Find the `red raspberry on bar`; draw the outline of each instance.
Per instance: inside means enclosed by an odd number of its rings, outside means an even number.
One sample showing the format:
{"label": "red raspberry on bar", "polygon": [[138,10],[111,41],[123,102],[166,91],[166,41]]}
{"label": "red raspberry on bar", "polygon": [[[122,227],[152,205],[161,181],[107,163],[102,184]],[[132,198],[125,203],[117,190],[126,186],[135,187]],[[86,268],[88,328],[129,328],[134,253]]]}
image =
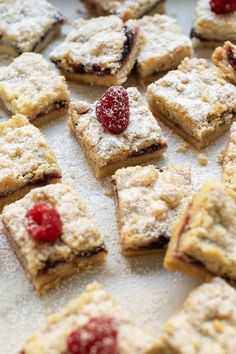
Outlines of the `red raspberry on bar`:
{"label": "red raspberry on bar", "polygon": [[236,11],[236,0],[210,0],[210,2],[211,10],[217,14],[224,14],[231,13]]}

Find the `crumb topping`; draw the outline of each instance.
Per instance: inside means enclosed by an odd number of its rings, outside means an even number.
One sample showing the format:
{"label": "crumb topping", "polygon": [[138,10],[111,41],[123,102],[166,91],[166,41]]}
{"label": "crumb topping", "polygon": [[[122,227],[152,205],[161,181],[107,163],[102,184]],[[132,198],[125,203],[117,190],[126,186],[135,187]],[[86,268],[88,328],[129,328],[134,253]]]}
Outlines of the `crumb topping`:
{"label": "crumb topping", "polygon": [[236,45],[228,41],[227,40],[222,47],[217,47],[212,56],[212,59],[215,65],[219,68],[220,72],[225,78],[225,79],[229,81],[233,84],[236,84]]}
{"label": "crumb topping", "polygon": [[232,187],[236,186],[236,123],[233,123],[230,130],[228,138],[228,141],[227,145],[226,150],[223,156],[223,181],[228,187]]}
{"label": "crumb topping", "polygon": [[208,159],[206,155],[202,153],[200,153],[199,155],[198,153],[197,159],[198,157],[198,161],[200,165],[205,166],[208,164]]}

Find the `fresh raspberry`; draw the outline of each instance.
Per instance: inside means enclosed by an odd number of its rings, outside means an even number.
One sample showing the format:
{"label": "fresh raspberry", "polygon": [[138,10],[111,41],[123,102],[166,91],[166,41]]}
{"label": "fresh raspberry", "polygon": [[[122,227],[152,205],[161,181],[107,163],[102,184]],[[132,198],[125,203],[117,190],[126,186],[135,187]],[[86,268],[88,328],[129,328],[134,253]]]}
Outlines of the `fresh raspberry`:
{"label": "fresh raspberry", "polygon": [[236,0],[210,0],[210,2],[211,10],[217,14],[225,14],[229,13],[234,12],[236,11]]}
{"label": "fresh raspberry", "polygon": [[102,124],[110,133],[118,135],[125,131],[129,123],[129,98],[126,89],[121,86],[113,86],[106,90],[98,102],[96,108],[96,114],[97,118]]}
{"label": "fresh raspberry", "polygon": [[47,203],[36,203],[33,208],[29,210],[26,214],[26,218],[27,220],[26,224],[26,228],[30,235],[35,239],[39,241],[49,242],[52,243],[56,241],[61,236],[62,232],[62,224],[60,216],[55,208],[51,205]]}
{"label": "fresh raspberry", "polygon": [[72,332],[67,339],[67,352],[70,354],[118,354],[117,331],[114,324],[113,320],[111,318],[103,317],[94,317],[88,321],[85,325]]}

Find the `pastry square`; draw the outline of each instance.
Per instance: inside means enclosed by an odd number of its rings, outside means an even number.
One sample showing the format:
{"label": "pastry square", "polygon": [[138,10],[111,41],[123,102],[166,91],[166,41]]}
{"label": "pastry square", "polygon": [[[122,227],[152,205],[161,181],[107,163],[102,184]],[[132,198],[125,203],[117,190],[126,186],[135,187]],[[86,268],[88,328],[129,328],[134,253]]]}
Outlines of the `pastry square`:
{"label": "pastry square", "polygon": [[177,70],[169,72],[165,77],[148,86],[147,97],[151,109],[154,114],[186,140],[197,148],[202,148],[213,142],[214,140],[228,130],[235,117],[236,107],[236,87],[224,80],[218,73],[217,69],[209,64],[205,59],[192,58],[194,59],[185,58]]}
{"label": "pastry square", "polygon": [[122,253],[127,256],[140,255],[155,252],[166,248],[170,238],[172,226],[179,216],[184,211],[191,193],[191,171],[189,167],[174,166],[170,166],[159,169],[151,165],[146,167],[137,166],[118,170],[113,177],[114,193],[116,204],[117,219],[118,223]]}
{"label": "pastry square", "polygon": [[52,51],[50,58],[59,68],[68,79],[77,81],[81,83],[97,85],[103,85],[108,86],[120,84],[125,82],[136,61],[140,47],[142,39],[138,28],[133,27],[131,28],[116,16],[109,16],[105,17],[93,18],[88,20],[80,19],[74,22],[73,28],[63,43]]}
{"label": "pastry square", "polygon": [[200,286],[190,294],[184,303],[181,310],[169,320],[162,330],[158,340],[156,350],[156,354],[203,354],[207,353],[216,354],[234,354],[236,346],[235,330],[236,312],[236,292],[234,288],[229,285],[223,280],[219,278],[215,279]]}
{"label": "pastry square", "polygon": [[220,276],[233,283],[236,281],[236,260],[235,256],[236,238],[236,195],[233,190],[226,188],[224,184],[213,182],[215,181],[207,181],[198,193],[194,195],[192,200],[179,220],[174,226],[171,240],[167,252],[164,264],[166,268],[172,271],[181,271],[201,279],[207,279],[215,275]]}
{"label": "pastry square", "polygon": [[198,0],[196,7],[195,19],[193,25],[191,33],[192,40],[195,47],[199,46],[211,48],[214,48],[222,44],[227,40],[234,41],[236,40],[236,12],[225,14],[217,14],[212,11],[210,5],[210,0]]}
{"label": "pastry square", "polygon": [[48,145],[40,131],[32,125],[29,122],[24,116],[16,115],[7,121],[0,123],[0,210],[6,205],[20,198],[28,192],[32,188],[41,184],[45,184],[56,181],[61,177],[61,172],[57,164],[56,158],[53,152]]}
{"label": "pastry square", "polygon": [[69,101],[69,94],[64,76],[59,76],[51,67],[49,63],[39,54],[33,53],[24,53],[17,58],[8,66],[0,68],[0,97],[8,110],[13,113],[19,113],[25,115],[29,120],[37,125],[39,125],[66,113]]}
{"label": "pastry square", "polygon": [[[107,253],[103,239],[84,205],[76,193],[67,185],[59,182],[58,184],[50,185],[33,189],[22,199],[5,207],[2,213],[2,220],[5,234],[11,243],[22,265],[33,284],[37,293],[41,295],[49,289],[56,287],[63,279],[68,277],[75,273],[104,260]],[[59,237],[52,242],[48,242],[37,238],[31,234],[27,225],[31,222],[27,218],[27,213],[38,204],[48,206],[54,209],[59,214],[61,229]],[[51,224],[55,221],[51,218]],[[49,232],[47,228],[45,232]]]}
{"label": "pastry square", "polygon": [[228,41],[221,47],[216,48],[216,49],[213,54],[212,59],[214,63],[219,69],[220,73],[224,76],[224,78],[233,84],[236,85],[236,45]]}
{"label": "pastry square", "polygon": [[222,180],[228,187],[232,188],[236,188],[236,123],[233,123],[231,127],[229,132],[227,145],[224,153],[223,164],[223,176]]}
{"label": "pastry square", "polygon": [[64,20],[64,18],[60,12],[52,5],[48,1],[42,0],[11,0],[9,1],[1,1],[0,4],[0,52],[13,56],[17,56],[25,52],[39,52],[59,33]]}
{"label": "pastry square", "polygon": [[143,163],[155,158],[159,158],[167,148],[166,140],[162,136],[161,130],[155,119],[144,103],[140,94],[136,88],[128,88],[127,91],[129,99],[129,106],[130,113],[129,124],[126,130],[121,134],[115,135],[104,129],[102,124],[98,120],[96,116],[96,102],[92,104],[84,102],[71,102],[69,111],[70,113],[69,125],[78,142],[80,143],[90,163],[95,175],[98,179],[106,177],[113,174],[119,168]]}
{"label": "pastry square", "polygon": [[93,11],[100,16],[113,15],[117,15],[125,21],[129,19],[135,19],[140,18],[145,15],[154,13],[158,12],[159,13],[165,13],[165,6],[166,0],[119,0],[115,1],[105,0],[84,0],[84,3]]}
{"label": "pastry square", "polygon": [[131,23],[137,23],[144,38],[137,60],[137,70],[139,75],[146,82],[153,81],[159,77],[164,75],[167,71],[176,69],[185,57],[192,57],[192,43],[189,38],[181,33],[181,29],[177,24],[175,19],[164,15],[160,15],[156,14],[155,16],[146,16],[139,20],[128,21]]}

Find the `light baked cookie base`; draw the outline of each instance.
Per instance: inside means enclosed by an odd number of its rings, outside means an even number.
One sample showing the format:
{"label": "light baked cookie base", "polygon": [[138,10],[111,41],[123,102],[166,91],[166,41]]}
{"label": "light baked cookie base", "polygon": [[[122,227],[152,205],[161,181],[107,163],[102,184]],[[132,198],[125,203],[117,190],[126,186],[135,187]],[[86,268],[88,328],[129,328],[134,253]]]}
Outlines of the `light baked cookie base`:
{"label": "light baked cookie base", "polygon": [[197,37],[193,36],[191,39],[193,44],[193,47],[196,48],[202,48],[215,49],[215,48],[224,44],[224,41],[213,40],[209,40],[205,39],[203,40]]}
{"label": "light baked cookie base", "polygon": [[93,156],[91,156],[90,152],[82,142],[80,138],[79,140],[76,135],[76,129],[71,118],[69,118],[68,123],[68,125],[72,132],[74,136],[79,142],[84,151],[87,158],[90,164],[95,176],[97,179],[101,179],[110,176],[117,170],[124,167],[134,166],[137,165],[142,164],[152,159],[156,159],[160,158],[167,148],[167,145],[161,149],[157,151],[150,153],[145,154],[141,156],[130,157],[126,157],[126,158],[120,161],[106,165],[107,166],[101,167],[97,166],[95,162],[94,161]]}
{"label": "light baked cookie base", "polygon": [[159,119],[172,129],[179,135],[185,139],[189,143],[198,149],[202,149],[210,144],[227,131],[228,131],[232,123],[236,119],[236,115],[235,115],[225,123],[219,127],[215,128],[213,131],[209,129],[200,140],[195,136],[194,136],[192,131],[187,132],[184,127],[179,120],[176,119],[175,115],[165,109],[164,105],[155,103],[155,97],[148,96],[149,106],[153,114]]}
{"label": "light baked cookie base", "polygon": [[[37,53],[42,51],[54,38],[58,36],[61,30],[62,25],[62,21],[54,26],[53,27],[46,35],[43,40],[38,43],[32,50],[32,51]],[[8,55],[12,57],[18,57],[23,52],[18,52],[14,46],[9,42],[10,43],[1,43],[0,41],[0,53],[2,53]]]}
{"label": "light baked cookie base", "polygon": [[62,107],[64,108],[57,109],[47,114],[43,114],[33,119],[29,119],[31,123],[35,125],[37,127],[39,127],[50,122],[51,121],[55,120],[67,114],[68,110],[68,106],[66,107]]}
{"label": "light baked cookie base", "polygon": [[141,43],[142,39],[141,35],[138,33],[135,38],[133,47],[126,61],[122,67],[116,75],[108,74],[110,75],[97,75],[90,73],[86,73],[82,74],[76,73],[71,72],[60,67],[60,64],[55,63],[58,67],[61,72],[68,80],[77,82],[83,84],[87,84],[99,86],[107,86],[120,85],[127,81],[127,78],[134,66],[137,58]]}

